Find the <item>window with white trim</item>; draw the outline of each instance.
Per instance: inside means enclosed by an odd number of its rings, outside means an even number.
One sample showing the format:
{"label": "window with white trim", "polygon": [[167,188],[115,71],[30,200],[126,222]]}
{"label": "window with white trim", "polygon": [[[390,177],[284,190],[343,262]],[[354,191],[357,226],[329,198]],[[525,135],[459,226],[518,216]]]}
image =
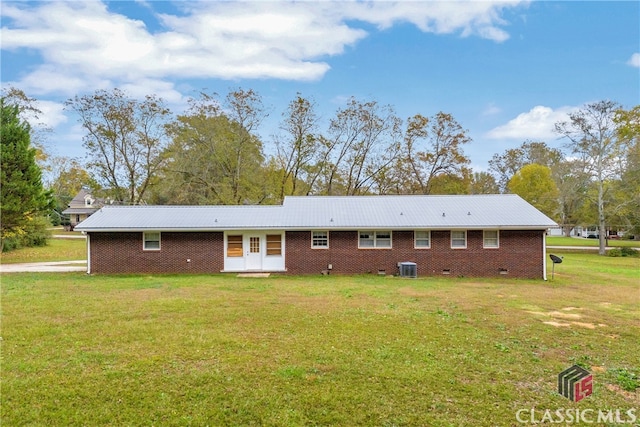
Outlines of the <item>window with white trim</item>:
{"label": "window with white trim", "polygon": [[463,249],[467,247],[467,234],[466,230],[451,230],[451,248]]}
{"label": "window with white trim", "polygon": [[143,250],[160,250],[160,232],[143,232]]}
{"label": "window with white trim", "polygon": [[483,233],[483,247],[486,248],[498,248],[499,246],[499,231],[497,230],[484,230]]}
{"label": "window with white trim", "polygon": [[359,248],[392,248],[392,238],[391,231],[359,231]]}
{"label": "window with white trim", "polygon": [[415,231],[414,232],[414,247],[417,248],[430,248],[430,231],[428,230],[417,230]]}
{"label": "window with white trim", "polygon": [[312,231],[312,242],[311,246],[315,249],[325,249],[329,247],[329,235],[328,231]]}

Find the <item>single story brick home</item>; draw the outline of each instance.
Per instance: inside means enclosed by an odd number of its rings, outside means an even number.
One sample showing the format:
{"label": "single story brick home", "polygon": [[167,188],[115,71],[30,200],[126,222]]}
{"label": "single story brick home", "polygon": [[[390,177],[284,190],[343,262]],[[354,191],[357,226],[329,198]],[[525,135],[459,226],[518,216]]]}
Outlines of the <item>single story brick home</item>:
{"label": "single story brick home", "polygon": [[88,273],[176,273],[273,272],[289,274],[398,274],[402,265],[413,265],[418,276],[440,275],[490,277],[504,275],[521,278],[546,278],[545,233],[557,224],[517,195],[452,195],[448,196],[323,196],[287,197],[280,206],[105,206],[75,228],[87,234],[88,258]]}

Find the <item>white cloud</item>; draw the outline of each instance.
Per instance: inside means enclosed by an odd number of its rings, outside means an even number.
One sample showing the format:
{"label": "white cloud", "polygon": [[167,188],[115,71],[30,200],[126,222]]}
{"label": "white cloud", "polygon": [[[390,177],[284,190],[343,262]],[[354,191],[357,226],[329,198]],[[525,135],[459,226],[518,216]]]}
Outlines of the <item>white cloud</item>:
{"label": "white cloud", "polygon": [[634,53],[627,62],[627,64],[633,67],[640,68],[640,53]]}
{"label": "white cloud", "polygon": [[55,128],[59,125],[67,122],[68,118],[64,112],[64,104],[61,103],[43,100],[37,101],[37,107],[42,111],[42,115],[40,117],[40,121],[46,126],[51,128]]}
{"label": "white cloud", "polygon": [[342,3],[341,8],[345,17],[375,24],[382,29],[391,27],[398,22],[408,22],[413,24],[421,30],[438,34],[447,34],[460,32],[463,37],[475,35],[498,42],[505,41],[510,36],[498,26],[507,24],[500,16],[503,9],[524,5],[528,5],[528,1],[510,0],[512,1],[466,1],[432,2],[428,1],[394,2],[358,2]]}
{"label": "white cloud", "polygon": [[[500,27],[507,24],[500,17],[504,9],[528,4],[519,0],[501,1],[474,2],[241,2],[201,2],[180,4],[185,12],[179,15],[160,14],[156,17],[162,25],[163,31],[151,32],[144,22],[108,10],[106,5],[98,1],[3,4],[2,14],[6,23],[1,29],[2,50],[30,49],[39,52],[44,62],[25,73],[16,85],[32,94],[65,93],[69,95],[114,85],[133,84],[144,79],[191,78],[274,78],[287,80],[310,81],[321,79],[330,69],[324,58],[341,53],[367,36],[367,32],[354,26],[354,21],[370,23],[383,30],[400,22],[410,22],[423,31],[439,34],[459,33],[463,37],[476,36],[499,42],[510,36]],[[141,2],[145,7],[154,8],[153,2]]]}
{"label": "white cloud", "polygon": [[64,104],[56,102],[44,100],[38,100],[34,102],[33,106],[39,110],[38,114],[29,110],[22,111],[22,117],[33,126],[39,128],[43,127],[52,129],[68,121],[68,117],[64,114]]}
{"label": "white cloud", "polygon": [[526,113],[522,113],[507,123],[490,130],[485,136],[490,139],[545,140],[556,138],[558,135],[554,133],[554,129],[555,123],[568,120],[568,114],[577,110],[577,107],[562,107],[555,110],[549,107],[541,106],[535,106]]}

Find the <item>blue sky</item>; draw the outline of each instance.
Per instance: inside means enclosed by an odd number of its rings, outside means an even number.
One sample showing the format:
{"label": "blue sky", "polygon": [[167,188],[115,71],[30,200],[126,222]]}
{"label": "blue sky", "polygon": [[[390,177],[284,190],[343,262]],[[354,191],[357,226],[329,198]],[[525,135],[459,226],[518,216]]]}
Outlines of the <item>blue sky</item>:
{"label": "blue sky", "polygon": [[97,1],[1,2],[2,85],[18,87],[39,100],[44,119],[55,131],[48,137],[53,152],[83,158],[82,130],[73,114],[62,109],[65,99],[119,86],[135,97],[153,93],[164,98],[175,113],[183,110],[187,98],[203,88],[222,94],[238,87],[257,90],[272,113],[259,130],[268,152],[283,111],[298,92],[315,101],[325,124],[349,97],[392,105],[403,120],[416,114],[430,116],[440,111],[450,113],[468,131],[473,141],[463,149],[476,171],[485,170],[492,155],[522,144],[525,140],[542,141],[559,148],[562,143],[552,131],[554,122],[565,120],[568,113],[589,103],[607,99],[619,102],[625,109],[640,104],[640,2],[509,1],[297,2],[215,2]]}

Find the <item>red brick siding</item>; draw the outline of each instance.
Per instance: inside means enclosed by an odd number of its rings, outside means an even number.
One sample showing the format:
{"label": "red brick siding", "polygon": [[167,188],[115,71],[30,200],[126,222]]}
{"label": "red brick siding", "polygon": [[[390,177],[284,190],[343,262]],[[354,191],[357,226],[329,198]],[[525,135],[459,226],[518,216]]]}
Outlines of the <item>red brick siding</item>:
{"label": "red brick siding", "polygon": [[[413,231],[393,231],[391,249],[358,249],[358,231],[331,231],[329,237],[329,249],[311,249],[311,231],[288,231],[285,236],[286,266],[288,274],[319,274],[332,263],[332,274],[352,274],[375,273],[382,269],[388,274],[398,273],[397,263],[407,261],[416,262],[418,276],[441,275],[447,268],[452,276],[494,277],[500,275],[500,269],[506,269],[508,277],[543,278],[543,231],[500,231],[500,247],[496,249],[483,249],[483,232],[469,230],[467,234],[467,249],[451,249],[449,231],[431,231],[431,249],[414,249]],[[142,232],[125,233],[90,233],[91,259],[91,273],[217,273],[224,269],[224,241],[222,232],[207,232],[161,233],[161,251],[142,251]]]}
{"label": "red brick siding", "polygon": [[351,274],[376,273],[380,270],[385,270],[386,274],[394,274],[398,272],[397,263],[407,261],[416,262],[418,276],[441,275],[447,268],[452,276],[467,276],[486,277],[499,276],[501,268],[506,270],[509,277],[536,278],[543,278],[543,231],[500,231],[500,247],[496,249],[483,249],[483,231],[471,231],[467,231],[467,249],[451,249],[450,231],[431,231],[431,249],[414,249],[413,231],[394,231],[392,237],[392,249],[358,249],[358,231],[330,231],[329,249],[311,249],[311,233],[307,231],[291,231],[286,233],[286,267],[290,274],[318,274],[332,263],[334,274]]}
{"label": "red brick siding", "polygon": [[224,265],[223,244],[223,232],[191,232],[187,233],[165,232],[161,233],[161,249],[157,251],[143,251],[142,232],[130,232],[126,233],[89,233],[91,250],[90,259],[90,273],[216,273],[221,271]]}

